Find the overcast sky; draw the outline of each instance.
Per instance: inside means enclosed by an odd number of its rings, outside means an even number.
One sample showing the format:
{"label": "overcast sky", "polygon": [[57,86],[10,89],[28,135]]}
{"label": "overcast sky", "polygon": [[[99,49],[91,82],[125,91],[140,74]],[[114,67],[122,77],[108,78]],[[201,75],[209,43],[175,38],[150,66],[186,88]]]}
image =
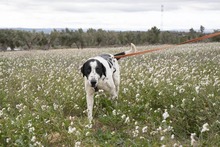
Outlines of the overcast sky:
{"label": "overcast sky", "polygon": [[[26,28],[84,28],[82,29],[93,28],[97,29],[100,28],[108,30],[147,30],[154,26],[158,27],[162,30],[187,29],[194,28],[196,31],[202,24],[207,29],[220,29],[220,0],[0,0],[0,28],[15,28],[19,27]],[[163,4],[163,14],[161,11],[161,7]]]}

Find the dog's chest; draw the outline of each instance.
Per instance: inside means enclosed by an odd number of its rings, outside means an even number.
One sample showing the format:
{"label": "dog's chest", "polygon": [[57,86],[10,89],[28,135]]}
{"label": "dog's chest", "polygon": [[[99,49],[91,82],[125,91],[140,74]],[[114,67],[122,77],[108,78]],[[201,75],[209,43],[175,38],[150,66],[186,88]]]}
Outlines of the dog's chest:
{"label": "dog's chest", "polygon": [[99,79],[99,81],[97,87],[99,89],[106,90],[107,91],[108,90],[110,85],[107,84],[109,84],[108,79],[106,76],[105,78],[103,78]]}

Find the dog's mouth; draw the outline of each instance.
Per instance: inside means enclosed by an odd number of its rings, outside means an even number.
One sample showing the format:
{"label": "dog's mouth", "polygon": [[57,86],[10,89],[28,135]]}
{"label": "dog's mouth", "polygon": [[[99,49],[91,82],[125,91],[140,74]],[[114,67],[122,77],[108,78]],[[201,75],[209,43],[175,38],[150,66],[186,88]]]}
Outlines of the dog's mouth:
{"label": "dog's mouth", "polygon": [[96,93],[98,91],[98,87],[95,85],[91,85],[91,87],[93,87]]}
{"label": "dog's mouth", "polygon": [[98,91],[97,82],[94,80],[92,80],[91,83],[91,87],[93,87],[96,93]]}
{"label": "dog's mouth", "polygon": [[99,91],[98,90],[98,87],[96,87],[98,86],[94,87],[95,92]]}

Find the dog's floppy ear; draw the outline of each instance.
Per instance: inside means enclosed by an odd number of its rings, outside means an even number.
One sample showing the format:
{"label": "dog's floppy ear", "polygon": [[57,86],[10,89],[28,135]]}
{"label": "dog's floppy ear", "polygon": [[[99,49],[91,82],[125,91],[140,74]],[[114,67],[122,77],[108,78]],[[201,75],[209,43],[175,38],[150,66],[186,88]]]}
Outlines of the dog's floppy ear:
{"label": "dog's floppy ear", "polygon": [[83,74],[83,78],[85,76],[85,72],[84,67],[85,69],[85,64],[83,64],[80,69],[81,69],[81,73]]}

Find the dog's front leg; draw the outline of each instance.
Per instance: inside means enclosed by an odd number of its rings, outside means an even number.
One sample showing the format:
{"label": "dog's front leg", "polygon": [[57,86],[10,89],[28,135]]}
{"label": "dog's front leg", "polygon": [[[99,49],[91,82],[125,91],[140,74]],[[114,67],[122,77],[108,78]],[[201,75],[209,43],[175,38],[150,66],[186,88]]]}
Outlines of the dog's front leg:
{"label": "dog's front leg", "polygon": [[91,123],[93,118],[93,113],[92,115],[93,111],[94,99],[94,90],[90,88],[86,91],[87,108],[88,118],[90,123]]}

